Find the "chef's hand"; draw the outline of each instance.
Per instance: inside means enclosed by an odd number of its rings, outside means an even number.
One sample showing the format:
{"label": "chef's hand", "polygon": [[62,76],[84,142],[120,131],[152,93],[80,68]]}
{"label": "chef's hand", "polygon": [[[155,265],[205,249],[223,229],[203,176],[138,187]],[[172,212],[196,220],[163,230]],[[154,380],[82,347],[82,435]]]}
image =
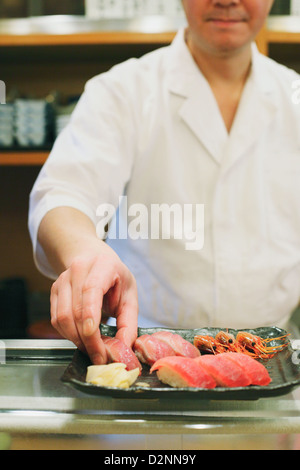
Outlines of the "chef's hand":
{"label": "chef's hand", "polygon": [[102,364],[107,362],[106,354],[99,327],[101,320],[101,311],[110,316],[116,317],[117,329],[117,337],[131,347],[136,338],[137,324],[137,293],[135,280],[133,276],[112,250],[109,254],[106,246],[105,252],[91,257],[80,257],[74,260],[70,267],[64,272],[59,277],[53,284],[51,292],[51,322],[55,329],[64,337],[70,340],[81,350],[87,353],[94,364]]}
{"label": "chef's hand", "polygon": [[41,224],[39,232],[39,241],[43,247],[52,266],[61,273],[52,286],[50,299],[51,305],[51,323],[61,336],[71,341],[82,351],[87,353],[94,364],[101,364],[106,363],[106,351],[101,338],[100,326],[102,313],[116,318],[117,330],[116,337],[122,340],[127,346],[132,347],[137,335],[138,298],[135,278],[113,250],[105,243],[97,238],[94,232],[95,228],[85,216],[74,209],[64,208],[58,208],[48,213]]}

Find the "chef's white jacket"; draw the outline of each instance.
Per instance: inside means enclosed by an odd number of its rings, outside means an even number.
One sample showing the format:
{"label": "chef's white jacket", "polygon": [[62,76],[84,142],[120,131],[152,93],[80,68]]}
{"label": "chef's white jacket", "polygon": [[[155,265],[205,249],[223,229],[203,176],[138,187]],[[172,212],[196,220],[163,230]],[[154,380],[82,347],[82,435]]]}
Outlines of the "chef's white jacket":
{"label": "chef's white jacket", "polygon": [[184,41],[184,33],[180,30],[171,46],[150,53],[140,59],[131,59],[89,81],[68,126],[60,135],[32,190],[30,201],[29,224],[37,266],[47,277],[56,278],[37,240],[38,227],[46,212],[58,206],[68,206],[82,210],[97,226],[103,204],[110,204],[117,208],[121,197],[125,195],[128,208],[138,203],[149,209],[155,204],[204,206],[204,243],[196,249],[187,249],[186,240],[172,232],[169,237],[124,237],[124,223],[128,222],[126,210],[116,212],[121,239],[108,238],[107,242],[112,246],[137,278],[141,325],[144,318],[148,324],[188,328],[212,326],[220,327],[249,328],[268,325],[286,326],[291,313],[299,303],[300,295],[300,105],[296,97],[299,75],[261,55],[253,44],[252,71],[245,87],[233,127],[228,134],[210,86],[196,65]]}

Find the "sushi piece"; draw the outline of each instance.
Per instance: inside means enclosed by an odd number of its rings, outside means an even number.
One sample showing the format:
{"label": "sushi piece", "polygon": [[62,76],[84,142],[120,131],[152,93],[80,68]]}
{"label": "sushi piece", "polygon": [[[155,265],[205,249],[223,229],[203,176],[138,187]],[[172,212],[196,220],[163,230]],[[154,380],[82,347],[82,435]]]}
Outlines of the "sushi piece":
{"label": "sushi piece", "polygon": [[229,352],[226,357],[242,367],[247,371],[247,375],[250,377],[252,385],[267,386],[271,383],[271,379],[267,370],[265,366],[253,358],[247,355],[240,353]]}
{"label": "sushi piece", "polygon": [[126,369],[130,371],[135,369],[139,367],[140,373],[142,368],[142,367],[138,359],[131,348],[126,345],[119,339],[106,336],[101,336],[105,346],[108,359],[108,363],[122,363],[126,364]]}
{"label": "sushi piece", "polygon": [[205,355],[198,358],[194,359],[195,362],[205,368],[208,373],[214,378],[218,386],[234,388],[232,387],[245,387],[251,385],[251,378],[242,366],[227,358],[228,353],[222,353],[217,355]]}
{"label": "sushi piece", "polygon": [[193,358],[200,356],[200,351],[192,344],[188,341],[183,338],[178,334],[173,333],[168,331],[159,331],[151,335],[168,344],[172,347],[175,352],[176,356],[181,356]]}
{"label": "sushi piece", "polygon": [[158,360],[164,357],[169,356],[175,356],[176,354],[171,346],[152,335],[145,334],[137,338],[134,344],[133,348],[136,355],[139,360],[143,363],[147,364],[151,366]]}
{"label": "sushi piece", "polygon": [[214,389],[217,384],[213,377],[194,359],[178,356],[170,356],[157,360],[151,368],[149,372],[157,371],[157,376],[160,381],[172,387],[181,388],[192,387],[210,389]]}

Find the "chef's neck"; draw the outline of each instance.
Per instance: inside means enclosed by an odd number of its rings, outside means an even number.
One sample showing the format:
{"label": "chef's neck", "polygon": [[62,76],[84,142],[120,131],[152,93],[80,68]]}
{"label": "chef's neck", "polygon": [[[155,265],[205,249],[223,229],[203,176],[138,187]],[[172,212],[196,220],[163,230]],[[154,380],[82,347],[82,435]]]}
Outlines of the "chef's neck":
{"label": "chef's neck", "polygon": [[212,87],[218,86],[222,83],[225,87],[244,86],[251,69],[251,60],[252,52],[250,44],[238,50],[229,53],[227,52],[219,52],[213,53],[203,48],[197,47],[190,38],[191,37],[186,33],[186,43],[196,63],[203,74]]}

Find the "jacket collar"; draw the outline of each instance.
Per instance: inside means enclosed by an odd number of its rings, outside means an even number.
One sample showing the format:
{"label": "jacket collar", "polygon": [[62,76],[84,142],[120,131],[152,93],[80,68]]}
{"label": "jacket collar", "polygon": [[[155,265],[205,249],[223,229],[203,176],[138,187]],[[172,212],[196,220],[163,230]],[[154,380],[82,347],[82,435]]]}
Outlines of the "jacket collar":
{"label": "jacket collar", "polygon": [[274,79],[266,63],[267,59],[258,52],[256,45],[252,45],[252,69],[244,90],[234,123],[230,133],[228,133],[215,98],[207,81],[196,64],[184,40],[184,29],[181,29],[176,36],[170,48],[170,53],[167,65],[168,71],[167,85],[170,93],[181,97],[183,102],[178,112],[183,120],[205,147],[213,159],[226,170],[249,149],[274,118],[277,110]]}

